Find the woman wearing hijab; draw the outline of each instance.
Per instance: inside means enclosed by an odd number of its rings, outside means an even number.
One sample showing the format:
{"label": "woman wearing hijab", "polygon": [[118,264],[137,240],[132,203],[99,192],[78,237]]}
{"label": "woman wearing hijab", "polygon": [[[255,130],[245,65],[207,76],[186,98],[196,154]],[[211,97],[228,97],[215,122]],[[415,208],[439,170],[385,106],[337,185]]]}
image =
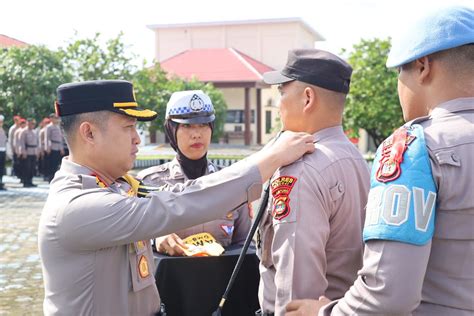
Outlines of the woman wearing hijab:
{"label": "woman wearing hijab", "polygon": [[[143,170],[138,174],[138,178],[146,185],[157,187],[164,190],[178,183],[183,183],[217,171],[219,168],[207,159],[207,152],[210,144],[213,131],[215,118],[213,105],[209,97],[199,89],[190,91],[182,91],[173,93],[167,105],[164,127],[171,146],[176,152],[176,157],[170,162]],[[224,247],[235,244],[243,244],[251,225],[251,208],[246,204],[235,210],[231,210],[223,217],[210,222],[185,229],[166,236],[159,237],[154,241],[157,252],[173,256],[179,256],[186,255],[184,251],[187,247],[182,240],[189,236],[201,233],[208,233],[220,244]],[[203,200],[197,200],[196,203],[207,203]],[[209,199],[214,198],[209,195]]]}

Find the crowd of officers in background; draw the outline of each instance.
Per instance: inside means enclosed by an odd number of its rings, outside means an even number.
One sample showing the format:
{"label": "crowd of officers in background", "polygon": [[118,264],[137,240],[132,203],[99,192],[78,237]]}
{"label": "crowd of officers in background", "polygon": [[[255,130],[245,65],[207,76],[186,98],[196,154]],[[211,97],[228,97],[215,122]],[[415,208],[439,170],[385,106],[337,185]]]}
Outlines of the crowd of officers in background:
{"label": "crowd of officers in background", "polygon": [[33,182],[33,176],[42,176],[44,180],[50,182],[53,178],[60,165],[62,157],[68,154],[67,146],[60,127],[60,119],[54,114],[50,114],[49,117],[43,119],[38,125],[34,118],[23,118],[19,116],[13,116],[14,123],[8,130],[7,146],[9,146],[12,162],[12,175],[19,178],[24,187],[37,187]]}

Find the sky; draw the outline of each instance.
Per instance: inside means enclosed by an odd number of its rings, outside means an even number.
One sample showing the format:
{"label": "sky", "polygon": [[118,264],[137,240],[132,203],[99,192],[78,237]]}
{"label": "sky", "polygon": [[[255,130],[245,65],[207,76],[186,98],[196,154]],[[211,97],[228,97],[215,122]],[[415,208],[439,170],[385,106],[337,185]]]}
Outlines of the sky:
{"label": "sky", "polygon": [[98,32],[103,40],[115,38],[121,30],[124,34],[123,39],[129,50],[137,55],[140,62],[145,58],[149,63],[154,57],[154,33],[146,26],[156,24],[206,22],[296,17],[301,18],[327,40],[323,42],[316,42],[315,47],[339,54],[343,48],[349,50],[362,39],[386,38],[394,33],[403,24],[407,17],[428,8],[441,6],[451,2],[474,7],[474,0],[305,0],[237,0],[233,1],[199,0],[113,0],[0,0],[0,33],[33,44],[43,44],[52,50],[65,45],[73,39],[92,37]]}

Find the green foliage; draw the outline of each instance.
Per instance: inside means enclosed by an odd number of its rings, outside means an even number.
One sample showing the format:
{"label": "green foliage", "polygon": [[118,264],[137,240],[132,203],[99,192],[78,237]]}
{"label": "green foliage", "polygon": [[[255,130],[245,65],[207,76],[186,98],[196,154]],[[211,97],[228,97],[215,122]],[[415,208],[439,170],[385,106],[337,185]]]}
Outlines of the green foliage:
{"label": "green foliage", "polygon": [[25,48],[12,48],[0,51],[0,112],[6,117],[5,126],[12,126],[12,116],[18,114],[24,117],[32,117],[39,120],[53,112],[54,110],[53,104],[56,97],[55,94],[57,86],[65,82],[71,81],[71,76],[65,68],[58,53],[50,50],[43,46],[29,46]]}
{"label": "green foliage", "polygon": [[136,56],[128,53],[128,47],[122,42],[123,33],[119,33],[117,37],[107,40],[104,49],[100,44],[101,40],[100,33],[96,33],[93,38],[80,39],[76,39],[69,43],[62,51],[63,60],[67,66],[69,71],[73,74],[74,81],[109,79],[118,79],[131,80],[133,74],[137,69],[132,63]]}
{"label": "green foliage", "polygon": [[358,132],[361,128],[366,130],[377,146],[397,128],[403,124],[403,118],[397,92],[397,76],[396,71],[386,68],[385,64],[388,53],[390,49],[390,40],[372,39],[374,40],[361,40],[361,42],[353,46],[353,51],[349,56],[348,60],[353,68],[350,93],[348,97],[344,114],[344,129],[351,131],[351,136],[358,137]]}

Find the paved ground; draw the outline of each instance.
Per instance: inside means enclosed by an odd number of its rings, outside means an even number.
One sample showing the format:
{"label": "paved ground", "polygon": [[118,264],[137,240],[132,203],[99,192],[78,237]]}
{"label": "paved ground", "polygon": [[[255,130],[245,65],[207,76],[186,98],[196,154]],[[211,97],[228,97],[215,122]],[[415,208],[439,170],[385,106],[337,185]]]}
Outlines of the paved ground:
{"label": "paved ground", "polygon": [[22,188],[17,178],[3,177],[8,191],[0,191],[0,315],[42,315],[43,286],[42,275],[37,246],[37,229],[41,211],[46,199],[48,190],[48,184],[39,178],[34,178],[34,183],[38,184],[38,188]]}

